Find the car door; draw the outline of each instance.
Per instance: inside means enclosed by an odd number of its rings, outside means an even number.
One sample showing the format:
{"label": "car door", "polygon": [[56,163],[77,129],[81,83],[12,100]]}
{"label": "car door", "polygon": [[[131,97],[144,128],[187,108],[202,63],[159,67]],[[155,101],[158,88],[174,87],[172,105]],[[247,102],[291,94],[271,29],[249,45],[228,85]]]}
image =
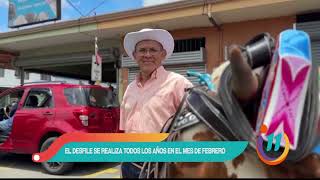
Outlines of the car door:
{"label": "car door", "polygon": [[[20,88],[14,88],[10,89],[5,92],[2,93],[0,97],[0,121],[5,120],[7,120],[9,115],[13,116],[15,114],[11,114],[10,109],[12,110],[12,104],[18,103],[18,105],[17,109],[19,109],[20,105],[20,102],[19,102],[22,98],[24,93],[24,89],[19,87]],[[10,142],[8,145],[9,146],[0,146],[0,150],[10,150],[13,148]],[[14,139],[14,135],[11,131],[8,138]],[[6,141],[7,139],[6,137],[6,139],[2,139],[2,142]],[[4,112],[7,111],[6,113]],[[12,125],[11,128],[12,130]],[[10,107],[11,105],[11,109]]]}
{"label": "car door", "polygon": [[28,90],[28,94],[23,103],[23,107],[18,111],[16,113],[14,119],[14,124],[13,133],[15,133],[15,139],[13,140],[15,147],[19,152],[23,151],[23,153],[33,153],[33,151],[37,149],[38,145],[38,140],[44,129],[50,126],[53,122],[55,117],[54,100],[52,92],[50,88],[32,88]]}

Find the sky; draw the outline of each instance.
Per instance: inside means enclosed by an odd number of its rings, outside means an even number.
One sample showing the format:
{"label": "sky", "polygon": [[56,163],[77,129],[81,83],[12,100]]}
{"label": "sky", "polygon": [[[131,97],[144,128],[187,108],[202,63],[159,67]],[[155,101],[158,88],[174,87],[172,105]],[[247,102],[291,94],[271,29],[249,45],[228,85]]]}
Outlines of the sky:
{"label": "sky", "polygon": [[[170,2],[179,1],[177,0],[69,0],[78,10],[78,11],[69,4],[67,0],[62,0],[61,17],[60,21],[64,21],[69,20],[78,19],[82,17],[82,15],[87,16],[91,16],[111,13],[116,12],[124,11],[132,9],[136,9]],[[12,29],[8,28],[8,0],[0,0],[0,33],[3,32],[18,30],[16,28]],[[29,28],[33,26],[23,27],[19,29],[25,28]],[[40,26],[44,24],[35,25],[35,26]],[[80,10],[81,14],[78,12]]]}

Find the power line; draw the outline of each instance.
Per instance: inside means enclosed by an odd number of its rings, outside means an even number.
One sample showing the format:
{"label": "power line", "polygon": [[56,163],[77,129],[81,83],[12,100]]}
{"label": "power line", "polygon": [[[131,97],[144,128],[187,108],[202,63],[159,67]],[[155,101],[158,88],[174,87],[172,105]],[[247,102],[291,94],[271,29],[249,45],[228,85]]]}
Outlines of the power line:
{"label": "power line", "polygon": [[106,0],[103,1],[95,7],[89,11],[90,12],[85,15],[79,10],[80,9],[76,7],[70,0],[65,0],[69,3],[68,4],[72,6],[74,10],[75,9],[81,16],[81,17],[85,17],[89,16],[92,12],[101,6],[105,3],[106,3]]}
{"label": "power line", "polygon": [[[78,21],[78,32],[92,38],[93,40],[95,37],[99,37],[99,41],[108,40],[116,40],[118,39],[108,38],[104,38],[96,34],[94,35],[86,32],[82,32],[80,29],[81,23],[80,25],[81,18],[79,18]],[[70,0],[67,0],[68,3],[83,17],[85,17],[78,8],[74,6]],[[106,1],[107,0],[103,0],[103,2],[101,2],[101,3],[91,10],[90,11],[86,16],[90,15],[90,13],[91,13],[96,9],[103,5]],[[100,33],[100,29],[97,30],[99,31],[95,31],[99,34]],[[95,21],[97,24],[97,21],[95,17]]]}
{"label": "power line", "polygon": [[102,2],[97,6],[90,11],[86,16],[90,15],[92,12],[101,6],[107,1],[105,0]]}
{"label": "power line", "polygon": [[85,17],[85,16],[76,6],[75,7],[73,3],[68,0],[66,0],[68,3],[69,4],[83,17]]}

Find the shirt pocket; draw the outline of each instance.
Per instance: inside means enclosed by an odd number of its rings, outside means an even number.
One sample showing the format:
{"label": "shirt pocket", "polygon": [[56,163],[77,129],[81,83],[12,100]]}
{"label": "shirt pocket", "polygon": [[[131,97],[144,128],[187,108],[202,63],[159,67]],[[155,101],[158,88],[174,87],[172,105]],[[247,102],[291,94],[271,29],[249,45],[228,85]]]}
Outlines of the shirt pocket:
{"label": "shirt pocket", "polygon": [[174,112],[175,114],[174,102],[173,98],[170,97],[170,94],[161,94],[157,93],[151,97],[150,98],[146,104],[144,104],[144,108],[145,107],[147,111],[144,112],[149,113],[148,116],[158,123],[161,124],[167,120]]}
{"label": "shirt pocket", "polygon": [[168,106],[168,105],[172,103],[168,102],[167,97],[164,95],[155,94],[145,101],[146,102],[143,106],[142,115],[143,115],[145,120],[147,120],[142,124],[139,125],[147,127],[147,131],[157,133],[155,132],[160,132],[161,128],[168,118],[169,111]]}
{"label": "shirt pocket", "polygon": [[170,104],[171,104],[172,99],[170,102],[170,99],[169,99],[167,94],[163,94],[157,93],[152,96],[151,97],[147,104],[150,107],[152,107],[157,109],[161,109],[165,108]]}

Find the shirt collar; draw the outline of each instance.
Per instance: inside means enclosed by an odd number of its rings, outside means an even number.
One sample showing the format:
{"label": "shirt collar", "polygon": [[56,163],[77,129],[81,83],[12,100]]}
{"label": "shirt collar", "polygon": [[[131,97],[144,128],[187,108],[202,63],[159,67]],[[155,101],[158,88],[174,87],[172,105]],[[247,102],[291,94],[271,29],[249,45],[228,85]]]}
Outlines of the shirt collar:
{"label": "shirt collar", "polygon": [[[162,76],[164,76],[164,75],[167,71],[165,70],[163,66],[158,67],[151,75],[151,78],[149,80],[157,79]],[[136,81],[138,86],[140,87],[141,86],[140,79],[141,77],[139,72],[136,77]]]}

